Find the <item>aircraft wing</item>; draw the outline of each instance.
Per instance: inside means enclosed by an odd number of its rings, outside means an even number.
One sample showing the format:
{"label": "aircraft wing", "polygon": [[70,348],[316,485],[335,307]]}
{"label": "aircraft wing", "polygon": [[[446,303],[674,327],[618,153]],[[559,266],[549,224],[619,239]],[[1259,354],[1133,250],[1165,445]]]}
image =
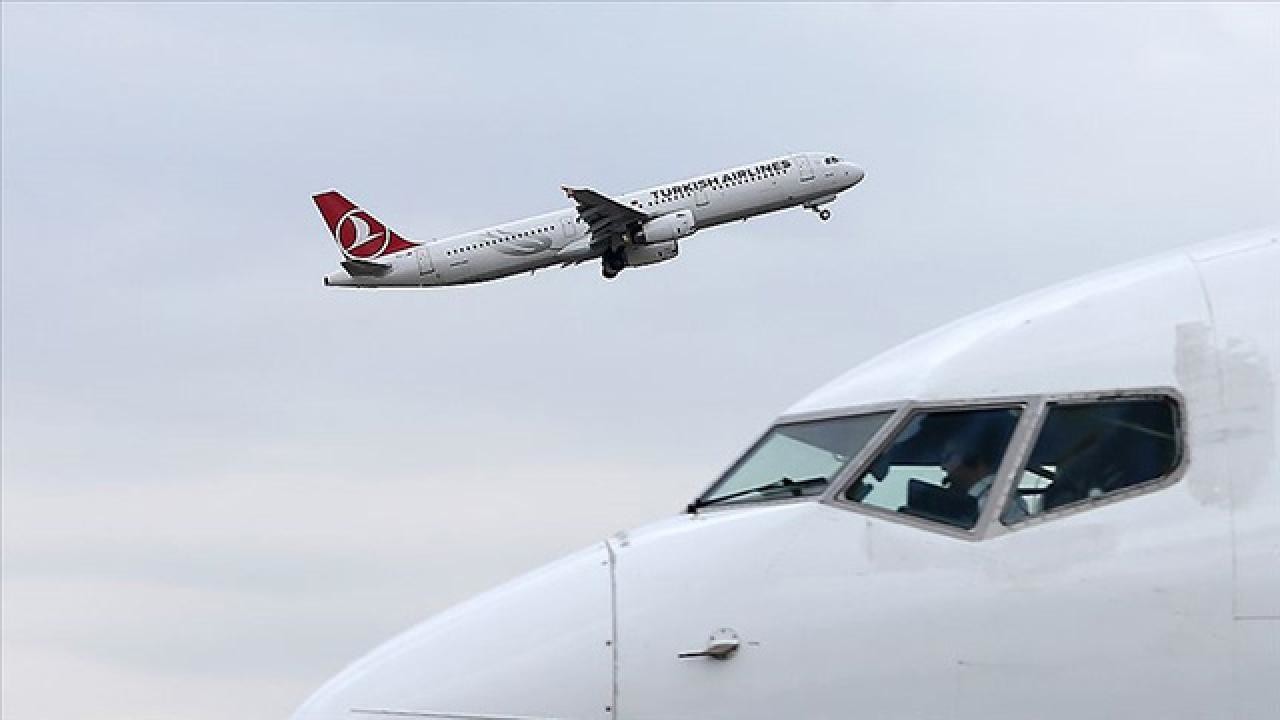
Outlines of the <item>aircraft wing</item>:
{"label": "aircraft wing", "polygon": [[616,245],[624,241],[629,227],[634,224],[646,222],[650,219],[649,215],[635,208],[623,204],[589,188],[573,188],[565,186],[563,189],[568,197],[575,202],[579,216],[589,226],[593,245],[601,244]]}

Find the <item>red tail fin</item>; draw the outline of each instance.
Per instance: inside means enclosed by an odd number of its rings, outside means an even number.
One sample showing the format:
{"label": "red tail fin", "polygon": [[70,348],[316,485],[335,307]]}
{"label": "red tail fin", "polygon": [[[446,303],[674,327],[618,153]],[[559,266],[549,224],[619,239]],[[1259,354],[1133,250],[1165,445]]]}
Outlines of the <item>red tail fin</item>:
{"label": "red tail fin", "polygon": [[419,244],[407,241],[336,191],[332,190],[314,195],[313,199],[344,256],[352,260],[369,261],[416,246]]}

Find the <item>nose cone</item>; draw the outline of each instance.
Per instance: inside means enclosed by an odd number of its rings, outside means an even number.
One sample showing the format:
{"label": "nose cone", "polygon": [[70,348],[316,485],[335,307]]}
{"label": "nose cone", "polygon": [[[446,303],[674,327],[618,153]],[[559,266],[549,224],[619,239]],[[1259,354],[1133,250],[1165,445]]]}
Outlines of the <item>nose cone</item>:
{"label": "nose cone", "polygon": [[865,171],[860,167],[852,163],[842,162],[843,170],[848,183],[848,187],[853,187],[863,180],[865,176]]}
{"label": "nose cone", "polygon": [[325,684],[294,714],[293,720],[374,720],[391,717],[451,717],[608,718],[613,702],[613,626],[609,555],[602,544],[555,563],[443,613],[379,647]]}

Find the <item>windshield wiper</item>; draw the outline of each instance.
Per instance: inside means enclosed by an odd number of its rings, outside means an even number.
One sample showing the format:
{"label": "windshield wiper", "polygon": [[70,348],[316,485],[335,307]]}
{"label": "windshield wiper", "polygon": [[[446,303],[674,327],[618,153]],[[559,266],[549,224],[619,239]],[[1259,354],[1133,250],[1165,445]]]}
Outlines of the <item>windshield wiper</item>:
{"label": "windshield wiper", "polygon": [[736,499],[754,493],[777,489],[790,489],[793,497],[803,497],[803,489],[810,486],[829,483],[829,479],[824,476],[817,476],[798,480],[794,480],[788,477],[784,477],[774,481],[713,498],[694,501],[687,506],[686,511],[691,514],[696,512],[700,508]]}

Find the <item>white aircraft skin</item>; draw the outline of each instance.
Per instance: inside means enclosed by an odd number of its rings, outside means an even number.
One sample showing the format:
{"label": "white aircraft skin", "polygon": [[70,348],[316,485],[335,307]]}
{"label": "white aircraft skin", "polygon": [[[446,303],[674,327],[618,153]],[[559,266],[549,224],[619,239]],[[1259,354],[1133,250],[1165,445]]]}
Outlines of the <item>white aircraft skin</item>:
{"label": "white aircraft skin", "polygon": [[678,254],[678,242],[696,231],[800,205],[818,212],[823,221],[831,216],[825,206],[864,178],[864,170],[829,153],[799,153],[608,198],[587,188],[564,190],[578,206],[423,243],[407,241],[333,190],[315,195],[315,200],[343,254],[345,269],[326,276],[325,285],[349,287],[424,287],[472,284],[557,265],[567,266],[602,257],[603,274],[612,279],[621,269],[669,260]]}
{"label": "white aircraft skin", "polygon": [[[608,539],[430,619],[368,654],[324,685],[294,714],[294,720],[367,720],[387,717],[774,720],[780,718],[969,719],[1224,718],[1275,719],[1280,703],[1280,443],[1276,391],[1280,358],[1280,232],[1273,231],[1202,245],[1085,278],[1004,304],[917,338],[858,366],[785,411],[779,423],[888,410],[892,417],[820,495],[767,500],[767,494],[704,507]],[[1167,481],[1007,527],[999,521],[1000,502],[989,503],[971,532],[846,500],[845,492],[910,413],[919,408],[1014,403],[1022,412],[990,497],[1006,496],[1052,400],[1153,391],[1175,398],[1182,411],[1180,459]],[[734,647],[725,658],[679,654]]]}

